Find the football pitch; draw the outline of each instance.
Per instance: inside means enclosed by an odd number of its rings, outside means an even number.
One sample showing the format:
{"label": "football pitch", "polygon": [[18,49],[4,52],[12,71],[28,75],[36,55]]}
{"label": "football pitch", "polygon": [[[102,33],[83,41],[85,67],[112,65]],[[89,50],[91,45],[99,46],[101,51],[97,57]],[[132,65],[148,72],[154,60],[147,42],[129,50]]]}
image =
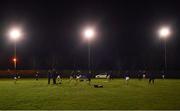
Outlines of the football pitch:
{"label": "football pitch", "polygon": [[[127,110],[133,109],[140,110],[138,109],[144,110],[151,109],[155,110],[156,109],[180,109],[180,80],[176,79],[167,79],[163,80],[159,79],[156,80],[154,85],[148,84],[148,80],[143,80],[131,79],[128,85],[126,84],[124,79],[114,79],[108,83],[105,79],[92,79],[90,86],[85,82],[80,82],[78,83],[74,80],[70,82],[68,79],[63,79],[62,84],[54,85],[47,85],[47,79],[40,79],[38,82],[34,79],[21,79],[17,81],[17,85],[13,83],[15,82],[11,79],[0,79],[0,109],[4,110],[7,109],[19,109],[17,110],[24,109],[42,109],[46,110],[50,109],[57,110],[63,109],[68,110],[74,109],[78,110],[93,109],[102,110],[129,109]],[[94,88],[92,84],[100,84],[104,85],[104,88]]]}

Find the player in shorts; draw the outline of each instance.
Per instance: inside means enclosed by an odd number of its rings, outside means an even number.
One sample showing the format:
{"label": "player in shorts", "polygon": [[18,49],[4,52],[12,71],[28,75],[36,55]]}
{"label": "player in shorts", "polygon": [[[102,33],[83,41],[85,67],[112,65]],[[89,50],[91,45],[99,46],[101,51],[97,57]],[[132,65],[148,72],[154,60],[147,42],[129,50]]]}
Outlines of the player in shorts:
{"label": "player in shorts", "polygon": [[165,79],[165,75],[163,73],[162,77],[163,81]]}
{"label": "player in shorts", "polygon": [[40,80],[39,79],[39,72],[37,70],[35,77],[36,81]]}
{"label": "player in shorts", "polygon": [[58,84],[62,84],[62,80],[60,74],[57,76],[57,80]]}
{"label": "player in shorts", "polygon": [[127,73],[129,72],[126,72],[125,78],[127,86],[129,84],[129,80],[130,78],[128,74]]}
{"label": "player in shorts", "polygon": [[14,76],[14,82],[16,85],[17,82],[17,78],[18,80],[17,75],[16,73]]}

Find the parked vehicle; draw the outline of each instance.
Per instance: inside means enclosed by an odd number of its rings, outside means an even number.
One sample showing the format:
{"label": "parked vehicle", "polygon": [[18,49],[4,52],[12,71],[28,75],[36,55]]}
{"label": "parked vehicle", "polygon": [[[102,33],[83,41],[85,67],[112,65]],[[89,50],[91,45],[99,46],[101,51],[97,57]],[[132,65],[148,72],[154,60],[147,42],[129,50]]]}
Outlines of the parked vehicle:
{"label": "parked vehicle", "polygon": [[106,79],[108,75],[106,72],[105,73],[101,73],[95,76],[95,78],[99,78]]}

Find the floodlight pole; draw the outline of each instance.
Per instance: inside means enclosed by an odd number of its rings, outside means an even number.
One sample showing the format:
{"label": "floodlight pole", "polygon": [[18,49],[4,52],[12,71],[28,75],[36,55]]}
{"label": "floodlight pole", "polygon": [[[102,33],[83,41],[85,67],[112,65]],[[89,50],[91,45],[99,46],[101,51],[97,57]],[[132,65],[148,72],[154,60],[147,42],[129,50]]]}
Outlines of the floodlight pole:
{"label": "floodlight pole", "polygon": [[164,71],[165,75],[167,72],[167,53],[166,42],[166,38],[164,41],[164,69],[165,67]]}
{"label": "floodlight pole", "polygon": [[88,63],[89,75],[91,72],[91,47],[90,40],[88,40]]}
{"label": "floodlight pole", "polygon": [[17,62],[16,64],[17,60],[16,55],[17,57],[16,52],[16,41],[14,41],[14,60],[13,58],[14,64],[14,68],[16,72]]}

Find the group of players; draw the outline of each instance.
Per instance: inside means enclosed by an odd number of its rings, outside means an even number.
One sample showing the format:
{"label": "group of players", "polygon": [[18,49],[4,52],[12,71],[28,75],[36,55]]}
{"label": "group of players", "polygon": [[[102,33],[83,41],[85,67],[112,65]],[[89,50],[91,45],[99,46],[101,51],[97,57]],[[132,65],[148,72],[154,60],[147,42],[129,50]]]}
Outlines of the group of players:
{"label": "group of players", "polygon": [[[148,78],[149,79],[148,81],[150,85],[151,83],[154,84],[155,83],[156,75],[153,73],[148,73],[144,71],[143,72],[139,72],[137,76],[138,80],[144,79]],[[127,85],[130,79],[128,72],[127,74],[126,72],[125,77],[125,78]],[[164,81],[165,77],[164,72],[161,76]],[[147,76],[148,74],[148,77]]]}
{"label": "group of players", "polygon": [[[51,79],[52,79],[52,84],[62,84],[62,73],[61,72],[57,72],[54,68],[53,70],[49,70],[47,76],[48,80],[48,84],[50,84],[51,83]],[[71,82],[73,79],[77,81],[76,82],[84,81],[84,80],[88,81],[89,85],[91,81],[91,77],[90,74],[82,75],[80,71],[78,70],[77,72],[73,71],[72,72],[69,78],[70,78],[69,82]],[[39,78],[39,72],[37,71],[35,75],[35,78],[38,82]]]}
{"label": "group of players", "polygon": [[[92,76],[91,73],[86,74],[82,74],[80,70],[76,71],[72,71],[69,78],[69,82],[71,82],[73,80],[77,81],[75,82],[77,83],[83,81],[87,81],[90,86]],[[48,84],[50,84],[51,83],[51,79],[52,79],[52,83],[54,84],[62,84],[62,73],[60,72],[58,72],[54,69],[50,70],[49,69],[47,76],[48,80]],[[151,83],[154,84],[156,75],[152,73],[150,74],[148,74],[149,82],[150,85]],[[146,75],[147,77],[147,73],[143,72],[144,73],[139,73],[137,77],[138,77],[139,80],[147,78]],[[127,85],[129,83],[130,77],[128,73],[129,72],[125,72],[124,77]],[[106,74],[106,78],[108,81],[112,79],[112,71],[110,72],[104,74]],[[18,73],[14,75],[14,76],[15,84],[19,78],[20,80],[20,76]],[[39,74],[38,70],[35,74],[35,78],[38,82],[39,78]],[[162,76],[162,79],[166,78],[165,77],[164,73]]]}

